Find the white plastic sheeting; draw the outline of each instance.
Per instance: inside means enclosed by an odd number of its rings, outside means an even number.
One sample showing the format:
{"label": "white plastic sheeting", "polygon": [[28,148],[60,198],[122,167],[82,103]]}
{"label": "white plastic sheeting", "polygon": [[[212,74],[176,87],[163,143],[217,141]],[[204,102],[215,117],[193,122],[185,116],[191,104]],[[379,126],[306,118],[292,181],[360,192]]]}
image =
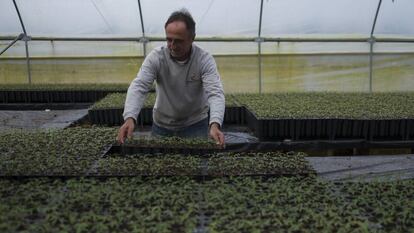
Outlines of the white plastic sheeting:
{"label": "white plastic sheeting", "polygon": [[[16,0],[21,15],[28,34],[32,36],[74,37],[113,36],[141,36],[141,25],[139,20],[138,1],[130,0],[117,1],[107,0],[73,0],[69,1],[63,0],[36,0],[32,1],[22,0]],[[7,18],[0,18],[1,25],[0,30],[0,35],[14,34],[22,32],[20,24],[18,20],[15,8],[11,0],[2,0],[0,3],[0,15],[3,15],[4,10],[7,14]],[[14,13],[16,17],[11,17]]]}
{"label": "white plastic sheeting", "polygon": [[414,24],[413,26],[414,19],[414,1],[410,0],[394,0],[394,2],[387,0],[383,0],[379,16],[378,17],[375,33],[378,36],[387,36],[392,35],[396,36],[401,35],[407,35],[414,36]]}
{"label": "white plastic sheeting", "polygon": [[0,35],[12,35],[14,36],[19,34],[23,32],[19,21],[18,15],[12,1],[6,0],[2,0],[4,1],[0,1]]}
{"label": "white plastic sheeting", "polygon": [[165,1],[166,0],[142,0],[143,17],[146,35],[151,36],[164,37],[164,24],[171,12],[183,8],[187,8],[193,16],[196,23],[196,32],[197,36],[204,36],[208,37],[217,36],[223,37],[242,36],[257,36],[259,23],[260,9],[260,1],[244,0],[209,1],[195,0]]}
{"label": "white plastic sheeting", "polygon": [[[39,58],[52,57],[57,58],[62,57],[73,58],[80,57],[78,58],[89,57],[116,57],[139,56],[143,56],[143,48],[142,44],[130,41],[124,41],[122,42],[114,41],[45,41],[30,41],[30,58]],[[6,51],[0,58],[3,57],[14,58],[25,57],[25,47],[24,42],[19,41]],[[3,46],[2,41],[0,41],[0,48]]]}
{"label": "white plastic sheeting", "polygon": [[[142,31],[138,4],[138,0],[30,0],[16,0],[29,36],[75,37],[142,37]],[[315,35],[366,36],[370,34],[379,0],[263,0],[263,11],[262,35],[273,37]],[[164,37],[164,23],[172,11],[185,7],[192,13],[197,24],[197,36],[216,37],[257,36],[259,31],[260,8],[261,0],[227,0],[223,1],[209,0],[141,0],[144,28],[147,36]],[[383,0],[375,32],[382,35],[403,36],[414,36],[414,29],[412,23],[414,19],[414,0]],[[0,5],[0,36],[9,35],[18,35],[22,30],[12,0],[1,0]]]}
{"label": "white plastic sheeting", "polygon": [[378,1],[370,0],[348,0],[344,1],[332,0],[291,0],[287,1],[265,1],[263,8],[263,15],[262,36],[292,36],[296,37],[306,35],[321,35],[326,36],[330,34],[353,35],[365,36],[370,34],[371,29],[374,19]]}

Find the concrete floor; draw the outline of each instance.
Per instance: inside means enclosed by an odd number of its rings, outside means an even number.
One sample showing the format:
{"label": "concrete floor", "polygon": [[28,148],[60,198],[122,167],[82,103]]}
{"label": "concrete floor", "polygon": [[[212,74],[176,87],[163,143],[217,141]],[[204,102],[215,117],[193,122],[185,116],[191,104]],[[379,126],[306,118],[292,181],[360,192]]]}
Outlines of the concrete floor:
{"label": "concrete floor", "polygon": [[63,128],[67,127],[74,122],[80,119],[88,114],[88,109],[77,109],[75,110],[54,110],[32,111],[10,111],[4,110],[0,111],[0,130],[16,128],[21,129],[27,129],[50,128]]}
{"label": "concrete floor", "polygon": [[373,181],[377,180],[379,181],[401,179],[414,179],[414,155],[410,154],[406,155],[386,155],[376,156],[372,155],[364,156],[345,156],[323,157],[310,157],[306,158],[317,172],[318,176],[328,180],[341,181]]}

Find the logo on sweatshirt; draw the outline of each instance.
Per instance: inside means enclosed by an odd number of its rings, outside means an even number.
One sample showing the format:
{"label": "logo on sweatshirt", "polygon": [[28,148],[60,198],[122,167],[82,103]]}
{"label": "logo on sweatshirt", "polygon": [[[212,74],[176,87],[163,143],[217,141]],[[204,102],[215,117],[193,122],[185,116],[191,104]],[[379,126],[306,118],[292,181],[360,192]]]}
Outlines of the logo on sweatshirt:
{"label": "logo on sweatshirt", "polygon": [[195,81],[200,80],[199,75],[198,77],[196,73],[192,73],[190,77],[191,80]]}

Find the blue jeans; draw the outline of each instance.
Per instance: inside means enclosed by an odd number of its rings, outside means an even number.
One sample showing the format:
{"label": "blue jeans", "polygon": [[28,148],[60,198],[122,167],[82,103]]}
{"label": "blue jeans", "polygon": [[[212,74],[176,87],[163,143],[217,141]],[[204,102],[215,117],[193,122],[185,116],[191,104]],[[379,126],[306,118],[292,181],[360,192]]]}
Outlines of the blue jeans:
{"label": "blue jeans", "polygon": [[207,138],[208,134],[208,118],[205,118],[205,119],[186,127],[180,129],[174,130],[167,129],[159,126],[154,123],[152,125],[152,134],[153,136],[157,136],[172,137],[173,136],[185,138],[195,138],[193,137],[202,138]]}

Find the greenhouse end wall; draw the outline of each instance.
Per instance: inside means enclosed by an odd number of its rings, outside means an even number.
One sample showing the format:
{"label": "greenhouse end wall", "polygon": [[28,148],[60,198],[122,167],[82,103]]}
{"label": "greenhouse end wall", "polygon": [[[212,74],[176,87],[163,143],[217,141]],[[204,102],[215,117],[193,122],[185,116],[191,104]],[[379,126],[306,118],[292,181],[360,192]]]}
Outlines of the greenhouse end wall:
{"label": "greenhouse end wall", "polygon": [[[165,43],[164,24],[172,12],[184,8],[189,9],[196,23],[196,42],[215,56],[226,92],[334,91],[405,91],[414,90],[413,80],[414,30],[412,26],[414,1],[408,0],[371,0],[367,1],[349,0],[277,0],[256,0],[198,1],[184,0],[139,0],[113,1],[109,0],[87,1],[80,0],[64,1],[53,1],[49,0],[33,1],[0,1],[0,49],[6,48],[18,35],[25,35],[0,56],[0,83],[128,83],[135,77],[144,58],[153,48]],[[30,65],[26,64],[26,51],[30,60]],[[24,39],[28,45],[27,52]]]}
{"label": "greenhouse end wall", "polygon": [[[253,42],[195,42],[214,55],[222,80],[224,88],[227,93],[240,92],[259,92],[260,88],[264,92],[303,91],[369,91],[369,56],[367,43],[355,43],[351,45],[347,43],[325,46],[321,43],[263,43],[260,66],[257,51],[257,44]],[[129,83],[136,75],[143,60],[143,47],[141,43],[125,42],[97,43],[89,42],[85,44],[67,42],[54,45],[54,50],[45,51],[35,46],[31,55],[31,67],[32,83]],[[373,55],[373,68],[372,91],[409,91],[414,89],[414,50],[411,45],[388,46],[380,43],[375,49],[379,51]],[[21,43],[16,45],[0,58],[0,82],[4,84],[9,83],[28,83],[26,60],[24,56],[24,45]],[[164,44],[166,42],[152,42],[147,44],[147,51]],[[66,51],[71,51],[70,56],[60,54]],[[100,51],[99,47],[104,47],[104,52]]]}

